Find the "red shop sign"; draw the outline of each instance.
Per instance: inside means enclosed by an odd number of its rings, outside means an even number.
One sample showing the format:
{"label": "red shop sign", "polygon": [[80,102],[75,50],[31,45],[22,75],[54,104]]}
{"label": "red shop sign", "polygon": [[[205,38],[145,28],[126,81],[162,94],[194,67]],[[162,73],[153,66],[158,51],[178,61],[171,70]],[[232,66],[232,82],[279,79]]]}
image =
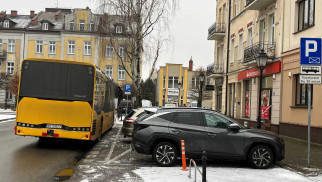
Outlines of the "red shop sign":
{"label": "red shop sign", "polygon": [[[253,69],[246,70],[238,73],[238,81],[245,79],[256,77],[260,76],[260,70],[257,68],[251,68]],[[274,63],[268,64],[264,70],[263,69],[263,74],[264,76],[269,75],[276,73],[280,73],[281,71],[281,62],[276,62]]]}

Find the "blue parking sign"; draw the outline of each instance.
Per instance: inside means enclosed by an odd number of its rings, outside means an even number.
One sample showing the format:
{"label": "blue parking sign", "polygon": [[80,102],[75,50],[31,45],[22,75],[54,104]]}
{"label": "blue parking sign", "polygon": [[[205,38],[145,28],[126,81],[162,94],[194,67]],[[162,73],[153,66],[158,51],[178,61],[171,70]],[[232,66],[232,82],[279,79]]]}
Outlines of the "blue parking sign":
{"label": "blue parking sign", "polygon": [[300,56],[301,54],[300,60],[300,64],[303,65],[321,65],[321,38],[301,38],[300,51]]}
{"label": "blue parking sign", "polygon": [[131,85],[129,84],[125,84],[125,93],[131,93]]}

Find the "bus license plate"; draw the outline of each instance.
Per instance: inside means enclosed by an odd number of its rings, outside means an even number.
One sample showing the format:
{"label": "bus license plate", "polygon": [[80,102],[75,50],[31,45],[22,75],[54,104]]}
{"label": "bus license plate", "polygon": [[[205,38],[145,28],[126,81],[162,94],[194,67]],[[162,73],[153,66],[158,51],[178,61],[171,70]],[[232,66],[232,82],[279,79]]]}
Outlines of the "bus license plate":
{"label": "bus license plate", "polygon": [[62,127],[62,125],[51,124],[47,124],[46,128],[48,128],[61,129]]}

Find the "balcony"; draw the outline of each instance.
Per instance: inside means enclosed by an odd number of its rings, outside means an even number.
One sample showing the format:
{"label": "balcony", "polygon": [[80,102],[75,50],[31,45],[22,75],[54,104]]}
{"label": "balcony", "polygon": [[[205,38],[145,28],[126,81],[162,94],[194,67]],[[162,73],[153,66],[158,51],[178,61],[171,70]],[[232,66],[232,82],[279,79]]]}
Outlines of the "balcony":
{"label": "balcony", "polygon": [[271,4],[276,2],[276,0],[246,0],[246,4],[245,9],[250,10],[261,10],[266,8]]}
{"label": "balcony", "polygon": [[222,64],[211,64],[207,66],[207,76],[217,77],[221,77],[222,75],[223,73],[224,75],[224,65]]}
{"label": "balcony", "polygon": [[208,30],[208,40],[219,40],[225,36],[225,34],[226,28],[224,23],[216,23],[216,22],[210,26]]}
{"label": "balcony", "polygon": [[3,61],[7,59],[7,51],[6,50],[2,50],[2,52],[0,52],[0,61]]}
{"label": "balcony", "polygon": [[257,55],[262,51],[260,50],[264,50],[264,51],[267,55],[269,60],[273,60],[275,57],[275,49],[276,45],[275,42],[270,43],[266,42],[259,42],[245,48],[244,53],[244,60],[243,64],[245,65],[256,64],[256,59]]}

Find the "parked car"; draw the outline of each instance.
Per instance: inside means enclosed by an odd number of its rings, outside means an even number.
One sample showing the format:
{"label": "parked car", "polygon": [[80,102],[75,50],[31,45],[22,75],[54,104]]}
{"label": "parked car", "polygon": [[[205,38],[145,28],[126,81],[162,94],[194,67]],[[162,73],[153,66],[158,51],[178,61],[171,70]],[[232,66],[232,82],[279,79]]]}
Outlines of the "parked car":
{"label": "parked car", "polygon": [[123,100],[122,100],[119,105],[118,108],[118,112],[120,113],[124,113],[122,114],[126,113],[126,107],[127,109],[127,113],[130,113],[133,107],[133,105],[131,101]]}
{"label": "parked car", "polygon": [[208,158],[224,160],[245,160],[249,162],[252,167],[262,169],[269,168],[275,162],[284,159],[285,148],[283,139],[276,134],[261,130],[247,128],[239,124],[235,121],[218,112],[209,109],[193,108],[161,108],[155,113],[143,119],[138,119],[134,122],[134,126],[131,146],[136,151],[143,154],[152,155],[153,159],[158,166],[172,166],[176,161],[178,156],[181,156],[181,146],[180,141],[184,139],[185,145],[185,150],[187,158],[200,159],[204,150]]}
{"label": "parked car", "polygon": [[133,128],[133,122],[138,118],[142,118],[142,116],[147,116],[152,113],[155,113],[157,110],[157,108],[137,108],[139,109],[134,109],[124,118],[123,123],[122,130],[121,130],[124,136],[124,137],[133,135],[132,134]]}

